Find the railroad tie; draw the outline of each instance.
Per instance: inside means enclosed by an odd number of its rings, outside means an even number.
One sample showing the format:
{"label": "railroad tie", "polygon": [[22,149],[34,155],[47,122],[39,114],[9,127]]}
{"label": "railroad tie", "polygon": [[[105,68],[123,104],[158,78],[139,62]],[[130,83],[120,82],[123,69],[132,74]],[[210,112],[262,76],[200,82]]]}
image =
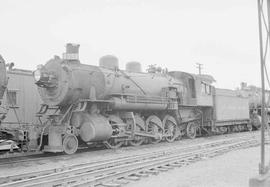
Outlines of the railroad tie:
{"label": "railroad tie", "polygon": [[198,157],[194,158],[192,162],[196,162],[202,160],[201,157]]}
{"label": "railroad tie", "polygon": [[152,169],[148,169],[150,170],[146,170],[145,173],[148,173],[156,175],[160,172],[159,171]]}
{"label": "railroad tie", "polygon": [[156,169],[163,172],[164,170],[164,172],[170,170],[166,168],[165,168],[162,166],[158,167]]}
{"label": "railroad tie", "polygon": [[141,178],[133,175],[132,176],[130,175],[131,176],[126,176],[125,179],[133,181],[137,181]]}
{"label": "railroad tie", "polygon": [[180,164],[184,164],[188,161],[186,160],[179,160],[174,163]]}
{"label": "railroad tie", "polygon": [[121,187],[121,184],[117,183],[110,182],[106,183],[102,183],[101,185],[103,186],[110,187]]}
{"label": "railroad tie", "polygon": [[187,161],[184,163],[182,163],[183,168],[185,166],[187,166],[191,163]]}
{"label": "railroad tie", "polygon": [[165,168],[169,170],[170,169],[174,169],[173,165],[172,167],[171,165],[172,164],[168,165],[165,165],[160,167]]}
{"label": "railroad tie", "polygon": [[187,159],[188,162],[192,163],[196,161],[196,157],[191,157]]}
{"label": "railroad tie", "polygon": [[181,163],[173,163],[171,164],[170,165],[170,166],[177,167],[182,167],[184,165]]}
{"label": "railroad tie", "polygon": [[148,177],[150,175],[145,173],[139,172],[141,173],[136,173],[135,176],[142,177]]}
{"label": "railroad tie", "polygon": [[124,179],[118,179],[113,181],[113,182],[120,184],[128,184],[130,182]]}
{"label": "railroad tie", "polygon": [[61,168],[60,168],[55,168],[54,171],[55,173],[60,172],[65,170]]}

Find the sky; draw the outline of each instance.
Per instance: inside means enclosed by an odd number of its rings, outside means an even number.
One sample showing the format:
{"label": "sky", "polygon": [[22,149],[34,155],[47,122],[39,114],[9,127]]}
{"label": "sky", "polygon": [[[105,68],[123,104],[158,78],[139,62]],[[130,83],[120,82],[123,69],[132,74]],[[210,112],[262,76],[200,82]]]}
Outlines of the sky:
{"label": "sky", "polygon": [[176,0],[78,0],[74,1],[68,0],[1,0],[0,13],[0,53],[7,62],[14,62],[16,68],[20,68],[34,70],[38,64],[43,64],[55,55],[61,56],[65,49],[65,44],[69,42],[80,44],[80,57],[81,63],[94,65],[98,65],[98,61],[101,56],[109,54],[117,56],[119,60],[120,69],[124,69],[127,62],[136,60],[142,64],[144,70],[151,64],[155,64],[173,71],[183,71],[193,73],[199,73],[195,63],[203,64],[202,73],[210,74],[215,78],[217,87],[233,89],[240,86],[240,82],[246,82],[253,85],[260,85],[260,69],[257,2],[256,0],[196,0],[192,1]]}

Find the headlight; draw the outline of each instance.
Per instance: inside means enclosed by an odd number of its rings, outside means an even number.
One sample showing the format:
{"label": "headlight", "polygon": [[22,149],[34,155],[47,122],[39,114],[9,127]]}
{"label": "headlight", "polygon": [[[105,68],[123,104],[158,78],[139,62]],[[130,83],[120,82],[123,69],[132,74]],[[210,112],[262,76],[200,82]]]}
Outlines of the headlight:
{"label": "headlight", "polygon": [[36,82],[40,81],[41,77],[41,72],[38,68],[38,70],[34,71],[33,76],[34,74],[34,80],[35,78]]}

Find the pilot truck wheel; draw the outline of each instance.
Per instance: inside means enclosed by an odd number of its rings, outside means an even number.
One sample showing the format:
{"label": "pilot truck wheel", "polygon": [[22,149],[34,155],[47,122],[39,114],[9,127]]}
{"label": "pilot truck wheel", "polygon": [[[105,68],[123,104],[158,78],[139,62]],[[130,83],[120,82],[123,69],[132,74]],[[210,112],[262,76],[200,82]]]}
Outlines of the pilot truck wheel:
{"label": "pilot truck wheel", "polygon": [[78,140],[76,136],[74,135],[65,135],[63,141],[63,151],[67,154],[73,154],[77,151],[78,147]]}

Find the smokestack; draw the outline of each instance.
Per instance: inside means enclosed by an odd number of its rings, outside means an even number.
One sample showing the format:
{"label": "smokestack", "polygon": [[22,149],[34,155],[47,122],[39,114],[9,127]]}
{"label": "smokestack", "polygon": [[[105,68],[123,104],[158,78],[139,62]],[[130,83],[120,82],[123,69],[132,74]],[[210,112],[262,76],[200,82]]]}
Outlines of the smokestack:
{"label": "smokestack", "polygon": [[63,59],[67,60],[78,61],[79,61],[79,49],[80,45],[79,44],[67,43],[66,46],[66,53],[63,54]]}

